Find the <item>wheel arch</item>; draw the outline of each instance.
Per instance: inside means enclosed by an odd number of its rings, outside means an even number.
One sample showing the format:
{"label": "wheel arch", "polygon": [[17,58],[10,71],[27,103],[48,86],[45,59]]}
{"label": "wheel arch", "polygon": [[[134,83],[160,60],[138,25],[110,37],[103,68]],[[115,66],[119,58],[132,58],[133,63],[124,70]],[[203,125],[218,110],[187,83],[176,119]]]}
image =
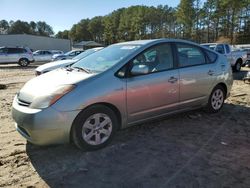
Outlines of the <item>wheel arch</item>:
{"label": "wheel arch", "polygon": [[120,129],[122,125],[121,113],[118,108],[114,105],[110,103],[104,102],[99,102],[97,103],[96,103],[89,105],[80,111],[75,118],[71,125],[70,130],[70,142],[72,142],[72,129],[75,122],[75,121],[79,115],[79,114],[83,112],[89,108],[94,106],[99,105],[105,106],[111,109],[116,115],[117,116],[119,125],[117,126],[119,126],[118,129]]}
{"label": "wheel arch", "polygon": [[225,92],[225,96],[224,96],[226,99],[228,88],[227,90],[227,85],[225,83],[221,82],[219,83],[216,85],[215,85],[213,89],[218,86],[220,86],[218,85],[222,86]]}

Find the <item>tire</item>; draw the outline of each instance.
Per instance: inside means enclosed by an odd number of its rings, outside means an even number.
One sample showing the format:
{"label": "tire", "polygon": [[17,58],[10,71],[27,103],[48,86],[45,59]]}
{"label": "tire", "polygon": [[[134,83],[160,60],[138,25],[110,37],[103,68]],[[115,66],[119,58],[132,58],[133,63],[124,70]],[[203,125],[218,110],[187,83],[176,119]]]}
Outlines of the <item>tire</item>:
{"label": "tire", "polygon": [[207,112],[212,113],[216,113],[220,111],[223,106],[226,94],[224,87],[220,86],[222,85],[217,85],[213,90],[210,95],[207,106],[206,108]]}
{"label": "tire", "polygon": [[23,67],[27,67],[29,64],[30,63],[28,59],[24,58],[23,58],[19,60],[18,64]]}
{"label": "tire", "polygon": [[234,65],[233,69],[235,72],[239,72],[241,69],[242,61],[241,60],[237,60],[236,64]]}
{"label": "tire", "polygon": [[[116,115],[113,110],[103,105],[96,105],[91,107],[90,107],[80,113],[79,114],[74,121],[72,128],[71,135],[73,137],[71,137],[74,143],[79,149],[92,151],[90,150],[96,150],[105,147],[112,139],[118,128],[118,120]],[[97,119],[98,123],[95,123]],[[103,122],[107,122],[105,123],[102,125]]]}

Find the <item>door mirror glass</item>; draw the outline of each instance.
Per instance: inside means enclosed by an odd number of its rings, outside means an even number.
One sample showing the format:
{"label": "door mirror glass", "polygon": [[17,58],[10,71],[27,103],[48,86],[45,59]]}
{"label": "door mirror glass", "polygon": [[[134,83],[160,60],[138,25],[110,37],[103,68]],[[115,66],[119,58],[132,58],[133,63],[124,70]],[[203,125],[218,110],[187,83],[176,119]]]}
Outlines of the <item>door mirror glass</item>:
{"label": "door mirror glass", "polygon": [[149,73],[149,67],[146,65],[135,65],[132,67],[131,74],[132,75],[134,76],[139,75],[144,75]]}

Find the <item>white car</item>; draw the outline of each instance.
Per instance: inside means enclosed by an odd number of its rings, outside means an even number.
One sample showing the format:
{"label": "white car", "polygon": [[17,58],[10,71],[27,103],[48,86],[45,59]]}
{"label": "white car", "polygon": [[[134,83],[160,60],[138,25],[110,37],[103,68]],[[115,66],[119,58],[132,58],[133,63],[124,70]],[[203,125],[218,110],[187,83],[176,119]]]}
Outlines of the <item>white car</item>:
{"label": "white car", "polygon": [[36,62],[47,61],[51,61],[52,59],[53,53],[51,51],[47,50],[38,50],[34,52],[33,51],[33,56]]}
{"label": "white car", "polygon": [[72,59],[84,51],[85,50],[73,50],[71,51],[70,51],[64,54],[56,54],[52,56],[52,61],[57,61],[61,60]]}
{"label": "white car", "polygon": [[225,55],[228,61],[231,65],[234,71],[238,72],[239,71],[240,71],[242,64],[243,66],[247,59],[247,53],[239,49],[236,49],[229,45],[230,44],[218,43],[204,43],[206,44],[201,44],[201,45],[210,49],[214,50],[219,53]]}
{"label": "white car", "polygon": [[88,49],[72,59],[69,59],[63,60],[47,63],[36,68],[35,73],[37,76],[53,70],[55,69],[64,67],[69,66],[73,64],[79,60],[93,53],[102,49],[104,48],[102,47],[98,47],[96,48]]}
{"label": "white car", "polygon": [[0,64],[5,64],[16,63],[23,67],[27,66],[32,62],[34,62],[34,60],[32,52],[29,48],[25,47],[0,47]]}

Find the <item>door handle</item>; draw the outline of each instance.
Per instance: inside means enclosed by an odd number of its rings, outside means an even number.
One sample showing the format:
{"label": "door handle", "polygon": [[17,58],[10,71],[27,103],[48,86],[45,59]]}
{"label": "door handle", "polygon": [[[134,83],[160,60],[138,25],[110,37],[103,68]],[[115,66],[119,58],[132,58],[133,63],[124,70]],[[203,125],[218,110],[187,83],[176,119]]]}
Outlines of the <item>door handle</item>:
{"label": "door handle", "polygon": [[177,82],[178,79],[174,77],[170,77],[168,80],[168,82],[173,83]]}
{"label": "door handle", "polygon": [[208,71],[208,75],[212,76],[214,73],[214,71],[210,70]]}

